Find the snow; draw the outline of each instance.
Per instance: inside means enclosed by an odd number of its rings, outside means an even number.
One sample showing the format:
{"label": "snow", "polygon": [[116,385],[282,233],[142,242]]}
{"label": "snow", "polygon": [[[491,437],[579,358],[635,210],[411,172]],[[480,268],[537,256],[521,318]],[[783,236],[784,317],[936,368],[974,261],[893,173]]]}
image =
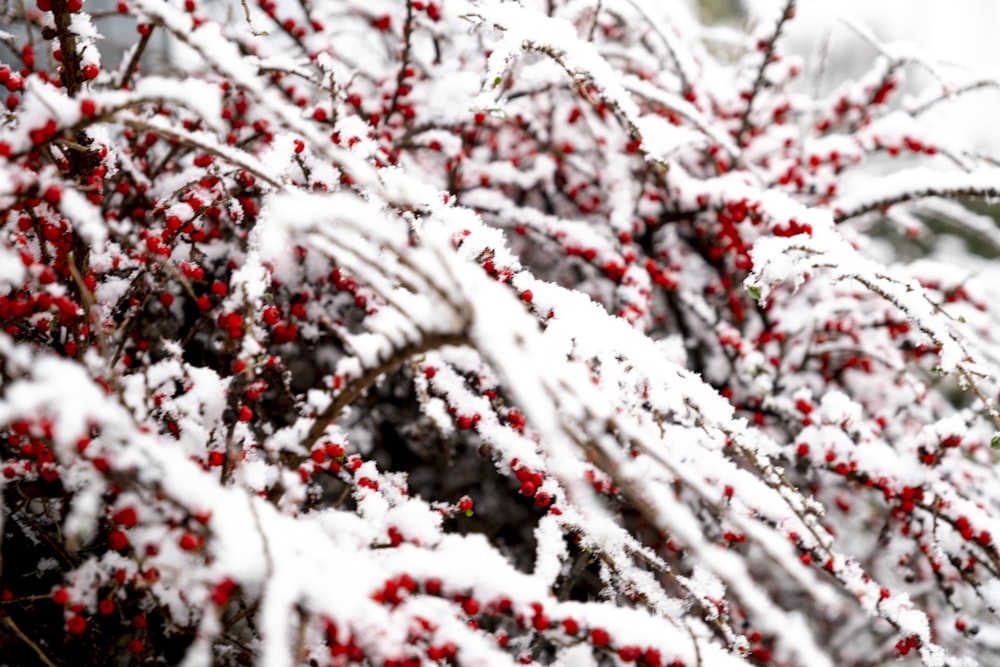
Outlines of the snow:
{"label": "snow", "polygon": [[[63,527],[73,545],[101,552],[68,575],[89,610],[116,568],[162,572],[141,595],[197,637],[184,664],[212,664],[227,613],[212,593],[227,578],[236,586],[261,665],[290,665],[332,649],[326,622],[376,663],[453,642],[464,665],[510,665],[544,638],[557,665],[595,664],[603,658],[589,631],[607,629],[613,651],[631,645],[689,664],[744,665],[756,630],[778,662],[825,666],[886,648],[875,619],[919,640],[924,667],[974,663],[950,652],[988,650],[952,627],[957,616],[996,607],[997,474],[990,449],[1000,356],[995,352],[994,268],[938,234],[925,216],[1000,248],[995,222],[953,201],[1000,196],[1000,173],[955,131],[936,136],[920,108],[947,92],[952,70],[909,44],[876,47],[864,74],[808,95],[791,71],[810,62],[780,48],[757,97],[746,95],[760,68],[761,48],[731,28],[705,29],[684,9],[653,2],[445,2],[440,16],[387,0],[325,7],[357,54],[310,24],[306,37],[283,36],[263,13],[229,26],[161,0],[135,0],[136,11],[184,43],[178,66],[206,77],[138,76],[133,90],[88,89],[103,116],[89,124],[76,101],[32,77],[14,120],[53,121],[64,135],[84,123],[106,171],[149,199],[149,210],[121,211],[127,192],[108,189],[103,203],[65,175],[60,144],[38,169],[15,169],[0,195],[6,204],[65,219],[91,249],[92,296],[50,305],[80,291],[62,275],[47,287],[49,248],[36,240],[35,220],[8,220],[0,250],[4,313],[27,291],[34,311],[0,335],[0,422],[50,446],[67,499]],[[527,557],[455,507],[465,491],[484,494],[483,515],[521,503]],[[161,234],[164,216],[203,222],[208,213],[193,199],[224,211],[216,240],[181,239],[162,257],[134,248]],[[904,79],[905,59],[942,80],[876,104],[872,93],[889,73]],[[169,169],[120,140],[121,127],[175,142]],[[876,221],[917,233],[934,250],[915,262],[904,244],[870,240]],[[140,508],[140,525],[126,529],[133,551],[110,552],[103,543],[126,502]],[[385,452],[384,425],[432,479],[411,485],[404,456]],[[587,602],[570,602],[568,578],[576,560],[590,564]],[[32,151],[31,128],[12,121],[0,133],[15,154]],[[473,628],[465,603],[512,606],[508,615]],[[782,5],[754,1],[755,34],[766,40]],[[416,12],[409,75],[397,60],[404,15]],[[857,646],[841,646],[823,633],[830,618],[859,629]],[[42,474],[12,442],[10,473],[33,481]],[[418,120],[386,114],[404,78],[414,91],[400,95]],[[57,310],[85,307],[95,301],[95,319],[60,323]],[[237,334],[214,327],[215,318],[234,311],[249,321]],[[266,307],[301,331],[280,344]],[[235,90],[247,99],[246,125],[228,122]],[[462,480],[478,453],[485,484],[469,491]],[[92,25],[80,17],[88,59],[98,62]],[[23,201],[53,185],[62,199],[29,206]],[[956,592],[941,606],[933,563]],[[206,279],[177,278],[181,261],[207,271]],[[289,17],[320,16],[304,5],[278,3]],[[229,293],[192,307],[221,278]],[[266,121],[268,140],[246,139],[255,120]],[[866,45],[879,31],[857,26],[852,33]],[[570,618],[581,625],[577,638],[558,628]],[[491,623],[514,635],[502,648]],[[834,4],[817,2],[810,9],[827,18]],[[528,628],[543,612],[553,627]],[[156,103],[171,113],[137,112]]]}
{"label": "snow", "polygon": [[990,198],[1000,198],[1000,169],[981,169],[971,174],[944,172],[923,167],[914,167],[875,179],[869,179],[865,185],[857,187],[850,194],[837,198],[832,204],[839,219],[846,219],[871,211],[877,211],[896,203],[931,196],[974,196]]}

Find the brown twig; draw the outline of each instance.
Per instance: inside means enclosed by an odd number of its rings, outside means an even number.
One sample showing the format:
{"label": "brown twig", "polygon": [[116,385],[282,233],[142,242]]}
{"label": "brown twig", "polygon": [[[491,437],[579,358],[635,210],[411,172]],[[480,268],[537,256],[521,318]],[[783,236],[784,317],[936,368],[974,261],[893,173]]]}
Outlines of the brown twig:
{"label": "brown twig", "polygon": [[47,667],[57,667],[56,663],[53,662],[35,642],[22,631],[11,617],[5,613],[0,612],[0,618],[13,632],[19,639],[32,649],[42,663]]}
{"label": "brown twig", "polygon": [[771,36],[767,41],[763,50],[763,60],[759,68],[740,121],[740,128],[736,137],[737,146],[743,146],[746,133],[750,130],[751,122],[750,116],[753,109],[754,102],[760,92],[764,87],[766,70],[772,59],[776,44],[781,35],[785,25],[795,14],[795,0],[788,0]]}
{"label": "brown twig", "polygon": [[132,76],[138,69],[140,61],[151,38],[153,26],[150,26],[150,30],[142,35],[137,47],[134,51],[117,87],[121,89],[129,85]]}
{"label": "brown twig", "polygon": [[400,91],[405,82],[406,76],[406,71],[409,67],[411,46],[411,37],[413,29],[414,21],[413,0],[408,0],[406,4],[407,12],[403,29],[404,43],[403,51],[397,75],[396,85],[388,111],[385,115],[384,120],[387,123],[389,119],[398,109],[398,103],[400,95]]}
{"label": "brown twig", "polygon": [[394,372],[409,359],[443,347],[465,345],[469,343],[469,338],[465,332],[453,333],[428,334],[418,342],[396,349],[389,359],[364,371],[360,376],[349,381],[347,385],[316,418],[303,443],[307,451],[311,450],[326,429],[346,407],[351,404],[373,385],[380,376]]}

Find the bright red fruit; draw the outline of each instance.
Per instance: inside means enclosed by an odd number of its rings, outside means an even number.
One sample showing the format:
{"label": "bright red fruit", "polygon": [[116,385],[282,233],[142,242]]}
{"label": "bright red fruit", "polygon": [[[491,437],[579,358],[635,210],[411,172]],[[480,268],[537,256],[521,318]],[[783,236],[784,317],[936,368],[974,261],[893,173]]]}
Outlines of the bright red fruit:
{"label": "bright red fruit", "polygon": [[87,625],[86,619],[80,615],[74,615],[67,620],[66,625],[67,630],[70,634],[79,635],[86,631]]}

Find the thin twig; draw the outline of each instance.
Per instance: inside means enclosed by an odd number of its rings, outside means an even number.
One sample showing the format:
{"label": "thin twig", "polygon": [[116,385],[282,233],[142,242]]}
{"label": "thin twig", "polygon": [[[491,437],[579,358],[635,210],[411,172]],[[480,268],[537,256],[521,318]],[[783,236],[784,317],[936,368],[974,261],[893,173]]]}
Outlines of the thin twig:
{"label": "thin twig", "polygon": [[10,628],[18,638],[32,649],[38,657],[41,662],[47,667],[57,667],[56,663],[51,660],[34,641],[23,632],[9,615],[0,611],[0,617]]}
{"label": "thin twig", "polygon": [[407,13],[403,29],[404,45],[397,75],[395,90],[392,97],[388,112],[384,116],[383,122],[388,123],[390,117],[394,115],[397,110],[400,93],[402,87],[405,83],[406,75],[406,71],[409,67],[412,36],[414,20],[413,0],[407,0],[406,7]]}
{"label": "thin twig", "polygon": [[317,417],[303,442],[306,451],[310,451],[326,429],[346,407],[351,404],[373,385],[380,376],[394,372],[409,359],[443,347],[467,345],[470,341],[465,331],[456,333],[430,334],[422,337],[420,341],[395,350],[391,357],[380,364],[366,370],[358,377],[349,381],[347,385]]}
{"label": "thin twig", "polygon": [[750,129],[751,122],[750,118],[754,103],[758,95],[764,87],[766,70],[771,62],[777,42],[781,35],[785,25],[795,14],[795,0],[787,0],[786,4],[778,21],[774,31],[766,43],[763,52],[763,61],[759,67],[740,122],[740,128],[736,137],[736,143],[741,147],[744,143],[744,137]]}
{"label": "thin twig", "polygon": [[147,46],[151,38],[153,26],[150,26],[150,30],[143,34],[127,66],[117,87],[122,89],[129,85],[131,78],[138,68],[140,61]]}

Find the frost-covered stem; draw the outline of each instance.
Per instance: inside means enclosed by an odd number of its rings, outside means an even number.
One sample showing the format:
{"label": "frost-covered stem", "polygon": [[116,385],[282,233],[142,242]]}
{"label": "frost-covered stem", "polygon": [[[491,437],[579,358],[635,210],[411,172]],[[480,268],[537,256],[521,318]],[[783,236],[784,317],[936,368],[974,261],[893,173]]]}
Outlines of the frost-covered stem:
{"label": "frost-covered stem", "polygon": [[387,112],[382,122],[388,123],[389,119],[396,113],[400,94],[400,89],[404,85],[406,77],[406,71],[410,64],[410,58],[412,35],[414,23],[414,15],[413,0],[407,0],[406,7],[406,16],[403,28],[404,45],[398,68],[395,89]]}
{"label": "frost-covered stem", "polygon": [[[956,362],[956,368],[964,382],[969,386],[980,400],[986,414],[996,428],[1000,431],[1000,415],[979,387],[976,378],[982,374],[972,371],[963,359]],[[853,275],[852,278],[891,303],[904,312],[908,312],[907,308],[895,297],[887,292],[870,280],[861,275]],[[916,324],[920,330],[932,340],[935,345],[941,346],[945,344],[932,328],[917,319]],[[965,352],[964,345],[952,334],[953,341]]]}
{"label": "frost-covered stem", "polygon": [[86,79],[82,73],[80,55],[77,50],[76,41],[76,36],[71,29],[72,14],[67,7],[67,0],[52,0],[51,5],[56,34],[59,41],[62,57],[62,68],[60,76],[61,81],[70,96],[74,97]]}
{"label": "frost-covered stem", "polygon": [[676,49],[664,30],[650,17],[642,6],[634,0],[627,0],[631,6],[645,18],[650,29],[659,36],[675,65],[675,72],[680,80],[683,94],[693,91],[693,85],[690,77],[685,70],[679,57]]}
{"label": "frost-covered stem", "polygon": [[[54,539],[32,516],[22,513],[23,520],[29,524],[36,532],[37,536],[47,543],[52,549],[67,566],[73,566],[74,563],[67,550],[75,549],[75,546],[62,540],[61,535],[59,540]],[[16,489],[21,496],[24,505],[31,503],[35,498],[27,496],[22,489]],[[20,507],[10,512],[11,515],[22,508]]]}
{"label": "frost-covered stem", "polygon": [[787,0],[784,8],[773,32],[766,43],[763,52],[763,60],[758,70],[743,112],[740,123],[740,128],[736,137],[736,144],[743,147],[746,133],[750,130],[751,122],[750,118],[756,97],[764,87],[766,71],[772,59],[776,44],[782,33],[785,24],[794,17],[796,0]]}
{"label": "frost-covered stem", "polygon": [[[643,561],[651,569],[662,576],[666,577],[674,584],[687,593],[692,604],[700,609],[702,613],[702,620],[715,629],[717,636],[727,643],[731,647],[735,647],[737,642],[737,635],[730,624],[726,620],[724,614],[712,614],[698,601],[698,597],[693,589],[683,578],[679,578],[671,568],[661,560],[653,557],[641,549],[628,549],[630,555]],[[598,553],[602,561],[617,574],[624,579],[628,578],[611,555],[602,551]],[[640,591],[636,591],[637,596],[655,612],[655,606],[649,598]],[[696,639],[692,634],[692,641],[697,652],[699,646]],[[667,618],[673,623],[674,618]]]}
{"label": "frost-covered stem", "polygon": [[921,115],[941,103],[974,91],[987,88],[995,88],[1000,87],[1000,83],[995,80],[980,80],[952,90],[946,90],[943,94],[920,105],[910,110],[910,114],[915,117]]}
{"label": "frost-covered stem", "polygon": [[[562,426],[563,433],[581,449],[594,464],[606,474],[634,508],[652,525],[665,529],[664,520],[659,513],[630,480],[621,475],[617,465],[597,442],[589,438],[582,437],[564,422]],[[714,617],[706,612],[703,619],[716,629],[724,639],[731,650],[735,650],[739,642],[737,634],[721,615]],[[667,575],[696,601],[699,597],[691,587],[675,577],[669,569],[661,570],[661,566],[649,559],[644,554],[634,553],[647,561],[650,566]],[[722,512],[707,499],[703,498],[704,503],[711,508],[716,516],[721,516]],[[655,459],[670,471],[673,467],[664,459],[656,455]],[[613,423],[608,423],[608,430],[612,432],[617,430]],[[612,559],[602,552],[600,556],[606,562]],[[632,441],[632,446],[642,446],[642,443]],[[642,447],[644,452],[650,453],[649,448]]]}
{"label": "frost-covered stem", "polygon": [[956,199],[964,197],[979,198],[995,198],[1000,197],[1000,189],[969,184],[964,186],[944,187],[928,187],[910,190],[860,204],[852,209],[834,211],[834,222],[839,223],[875,211],[880,211],[901,203],[932,197],[939,197],[947,199]]}
{"label": "frost-covered stem", "polygon": [[318,415],[303,442],[306,452],[310,451],[322,436],[326,429],[346,407],[350,405],[372,386],[379,377],[394,372],[409,359],[444,347],[468,345],[470,341],[465,331],[456,333],[428,334],[422,337],[418,342],[396,349],[390,357],[379,364],[363,371],[358,377],[348,381],[344,389],[337,394],[329,405]]}
{"label": "frost-covered stem", "polygon": [[242,155],[235,152],[222,152],[215,147],[198,141],[193,137],[175,129],[157,124],[152,124],[133,118],[119,118],[119,122],[131,128],[154,133],[176,142],[211,154],[234,164],[240,168],[277,189],[283,188],[282,184],[275,180],[269,175],[250,162],[241,160]]}
{"label": "frost-covered stem", "polygon": [[[953,334],[949,333],[952,340],[962,351],[964,357],[955,363],[955,367],[963,381],[969,386],[980,400],[986,414],[996,428],[1000,431],[1000,415],[979,387],[976,378],[981,378],[982,374],[969,368],[965,360],[968,354],[961,340]],[[894,295],[890,293],[874,281],[860,274],[842,273],[840,279],[852,279],[895,306],[902,312],[912,315],[911,310]],[[935,345],[943,347],[945,343],[934,329],[918,318],[913,317],[916,326],[933,341]],[[816,249],[800,245],[788,246],[787,251],[796,250],[808,256],[818,255]],[[827,268],[839,272],[842,267],[821,262],[814,265],[818,268]],[[879,275],[877,277],[887,281],[894,282],[890,277]],[[937,311],[941,311],[940,306],[931,302]]]}
{"label": "frost-covered stem", "polygon": [[[586,73],[577,71],[570,67],[566,61],[563,54],[549,45],[541,44],[531,41],[526,41],[523,45],[524,50],[533,51],[546,55],[559,65],[570,77],[577,86],[582,97],[589,100],[589,96],[580,84],[586,79],[591,79]],[[615,117],[628,129],[630,136],[634,139],[641,139],[641,132],[622,110],[620,105],[614,98],[606,97],[605,102],[607,108],[614,112]]]}
{"label": "frost-covered stem", "polygon": [[[958,533],[959,528],[954,517],[942,513],[940,506],[939,499],[935,498],[932,505],[925,502],[915,501],[914,505],[922,509],[933,516],[935,523],[939,520],[948,524]],[[987,556],[990,562],[977,559],[977,563],[983,566],[995,577],[1000,575],[1000,558],[995,547],[976,543]],[[995,614],[996,610],[991,609]]]}

